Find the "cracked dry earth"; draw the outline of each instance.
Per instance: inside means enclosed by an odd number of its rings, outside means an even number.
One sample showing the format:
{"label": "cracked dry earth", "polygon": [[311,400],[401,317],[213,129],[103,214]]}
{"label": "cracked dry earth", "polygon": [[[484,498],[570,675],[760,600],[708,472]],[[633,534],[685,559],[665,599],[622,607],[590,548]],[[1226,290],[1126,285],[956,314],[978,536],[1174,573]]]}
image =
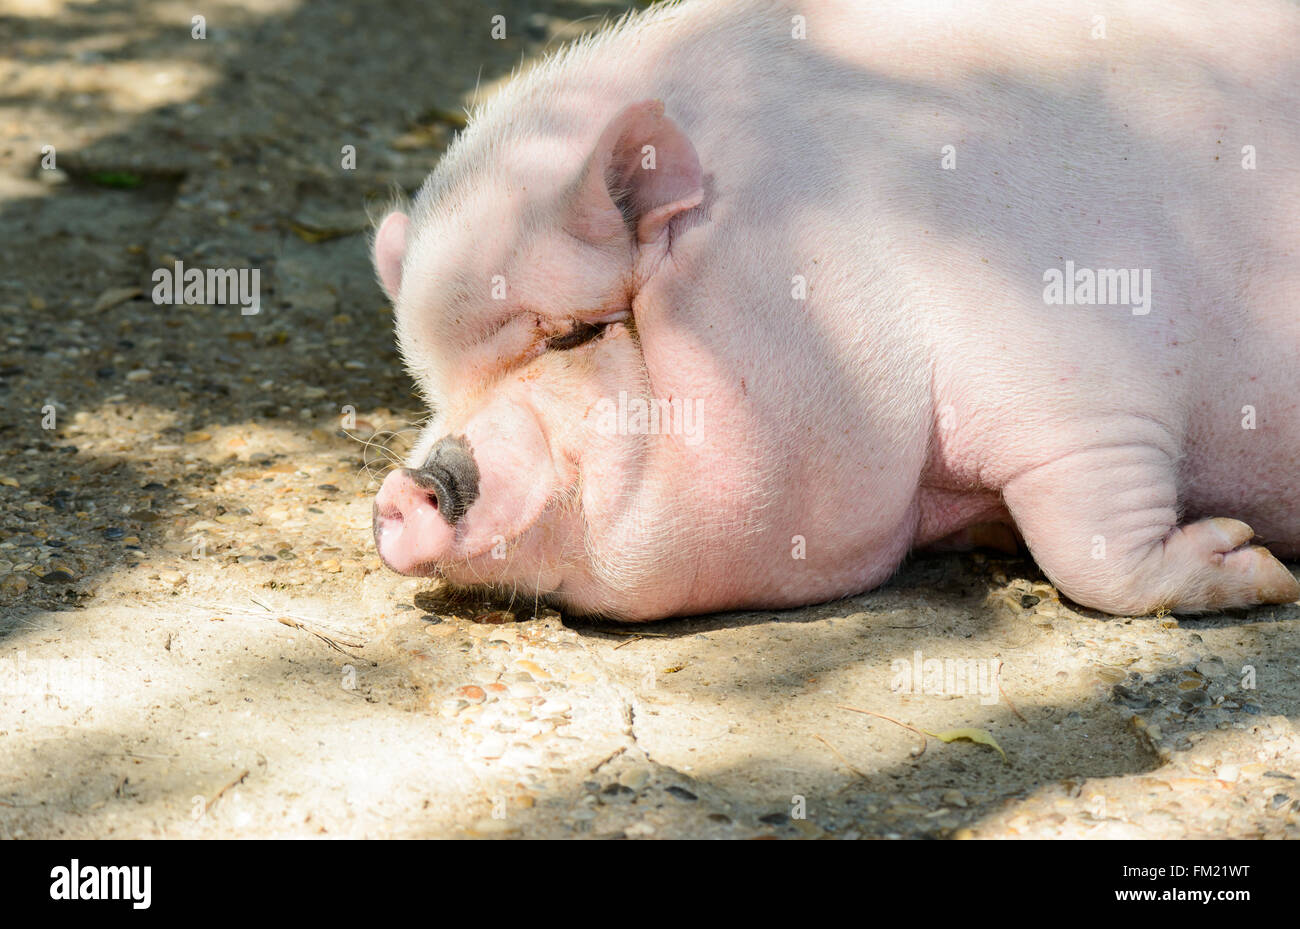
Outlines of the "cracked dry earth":
{"label": "cracked dry earth", "polygon": [[[1106,617],[1062,602],[1029,562],[970,555],[917,559],[883,590],[802,611],[719,615],[628,629],[565,618],[532,602],[451,602],[432,584],[381,570],[370,540],[370,494],[422,411],[392,349],[391,319],[366,262],[367,212],[395,187],[416,188],[457,127],[456,111],[524,57],[593,26],[612,4],[499,2],[512,38],[493,42],[477,2],[395,2],[373,10],[334,1],[207,4],[208,39],[190,39],[190,10],[167,3],[0,1],[0,399],[0,837],[405,836],[774,837],[1300,837],[1300,605],[1191,619]],[[154,306],[149,275],[180,260],[193,267],[260,267],[263,311],[245,317],[233,306]],[[896,688],[900,666],[956,659],[986,671],[984,700],[952,685]],[[988,745],[922,736],[964,728],[989,732],[1007,758]],[[339,168],[342,145],[356,145],[356,170]],[[44,145],[58,153],[55,171],[39,167]]]}

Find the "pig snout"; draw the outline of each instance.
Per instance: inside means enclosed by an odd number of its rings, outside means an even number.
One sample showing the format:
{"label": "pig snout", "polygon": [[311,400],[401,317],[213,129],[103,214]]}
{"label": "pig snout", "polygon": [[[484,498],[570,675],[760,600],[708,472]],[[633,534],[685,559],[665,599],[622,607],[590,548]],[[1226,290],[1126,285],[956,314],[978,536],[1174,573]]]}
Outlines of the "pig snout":
{"label": "pig snout", "polygon": [[387,476],[375,500],[373,525],[377,548],[383,561],[399,573],[423,573],[446,556],[453,542],[456,525],[479,496],[479,471],[465,437],[446,436],[435,445],[421,467],[398,469]]}

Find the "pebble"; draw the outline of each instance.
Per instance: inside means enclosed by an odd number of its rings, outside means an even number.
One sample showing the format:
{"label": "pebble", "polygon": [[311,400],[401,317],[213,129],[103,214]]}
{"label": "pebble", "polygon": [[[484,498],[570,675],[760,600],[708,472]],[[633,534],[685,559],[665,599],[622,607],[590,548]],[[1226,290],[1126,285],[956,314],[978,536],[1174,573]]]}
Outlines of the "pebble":
{"label": "pebble", "polygon": [[471,830],[480,835],[500,835],[515,831],[516,827],[512,825],[505,819],[497,819],[489,817],[476,820]]}
{"label": "pebble", "polygon": [[128,382],[136,383],[146,381],[152,377],[152,371],[148,369],[136,369],[127,373],[126,378]]}
{"label": "pebble", "polygon": [[551,675],[534,662],[526,659],[521,659],[515,662],[515,667],[532,675],[534,680],[551,680]]}
{"label": "pebble", "polygon": [[1122,685],[1116,684],[1112,692],[1112,699],[1136,710],[1146,709],[1152,706],[1154,701],[1146,694],[1133,691]]}
{"label": "pebble", "polygon": [[12,573],[0,578],[0,592],[10,595],[18,595],[24,593],[30,586],[30,581],[28,575],[16,573]]}
{"label": "pebble", "polygon": [[514,622],[514,614],[504,611],[495,611],[475,617],[473,621],[477,623],[493,625],[499,625]]}
{"label": "pebble", "polygon": [[1109,684],[1116,684],[1122,681],[1127,677],[1127,673],[1124,669],[1110,666],[1101,666],[1096,669],[1095,674],[1102,682]]}
{"label": "pebble", "polygon": [[1215,658],[1211,658],[1200,662],[1195,666],[1195,670],[1205,677],[1213,679],[1221,677],[1227,674],[1227,669],[1225,664],[1221,659]]}
{"label": "pebble", "polygon": [[476,685],[466,685],[459,688],[454,692],[454,696],[470,703],[483,703],[486,699],[486,694],[483,688]]}
{"label": "pebble", "polygon": [[687,789],[673,785],[666,788],[666,792],[680,800],[688,802],[693,802],[698,800],[697,795]]}
{"label": "pebble", "polygon": [[547,716],[568,715],[571,711],[571,705],[566,702],[553,699],[548,699],[538,707],[537,711],[539,715]]}
{"label": "pebble", "polygon": [[944,792],[941,796],[941,802],[947,805],[963,808],[967,807],[967,801],[961,791],[955,789],[951,789]]}
{"label": "pebble", "polygon": [[638,766],[626,770],[621,773],[618,779],[620,784],[634,791],[640,791],[648,782],[650,778],[650,772],[646,768]]}
{"label": "pebble", "polygon": [[1235,782],[1239,779],[1240,770],[1237,764],[1222,764],[1216,770],[1216,777],[1220,780],[1231,782]]}

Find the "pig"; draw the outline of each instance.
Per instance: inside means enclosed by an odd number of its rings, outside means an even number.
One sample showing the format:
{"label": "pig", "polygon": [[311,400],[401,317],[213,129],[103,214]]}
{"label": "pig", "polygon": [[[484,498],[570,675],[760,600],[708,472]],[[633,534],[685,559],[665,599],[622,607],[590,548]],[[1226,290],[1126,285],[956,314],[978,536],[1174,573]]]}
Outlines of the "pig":
{"label": "pig", "polygon": [[517,75],[473,115],[408,208],[393,209],[374,234],[373,257],[405,363],[432,413],[405,466],[386,475],[373,504],[377,552],[392,569],[628,622],[732,609],[794,607],[864,592],[886,582],[913,550],[1023,543],[1048,579],[1077,604],[1118,615],[1205,611],[1297,600],[1300,584],[1280,560],[1300,553],[1300,12],[1288,2],[890,2],[695,0],[636,14]]}

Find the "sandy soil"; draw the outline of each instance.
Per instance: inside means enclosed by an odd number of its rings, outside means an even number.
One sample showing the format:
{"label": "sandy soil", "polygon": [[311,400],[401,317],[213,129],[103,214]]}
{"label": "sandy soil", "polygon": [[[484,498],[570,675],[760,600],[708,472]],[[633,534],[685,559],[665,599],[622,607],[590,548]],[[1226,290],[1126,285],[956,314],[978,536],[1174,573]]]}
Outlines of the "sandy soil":
{"label": "sandy soil", "polygon": [[[1110,618],[1063,603],[1030,563],[971,555],[919,559],[883,590],[796,612],[715,615],[632,630],[567,619],[531,604],[450,603],[431,585],[383,572],[370,543],[370,494],[422,411],[394,355],[390,314],[367,266],[366,215],[396,187],[414,189],[447,145],[463,103],[526,57],[591,25],[615,4],[497,2],[511,37],[493,42],[483,7],[472,1],[206,3],[207,39],[191,39],[190,8],[167,3],[0,0],[0,489],[0,836],[544,836],[715,837],[1300,836],[1300,605],[1188,620]],[[155,306],[148,297],[154,268],[259,267],[264,305],[253,317],[228,306]],[[901,670],[934,659],[963,662],[985,697],[933,678],[907,693]],[[985,731],[1000,747],[926,736],[960,729]],[[339,166],[345,145],[356,146],[356,170]],[[54,146],[55,169],[41,168],[43,146]]]}

